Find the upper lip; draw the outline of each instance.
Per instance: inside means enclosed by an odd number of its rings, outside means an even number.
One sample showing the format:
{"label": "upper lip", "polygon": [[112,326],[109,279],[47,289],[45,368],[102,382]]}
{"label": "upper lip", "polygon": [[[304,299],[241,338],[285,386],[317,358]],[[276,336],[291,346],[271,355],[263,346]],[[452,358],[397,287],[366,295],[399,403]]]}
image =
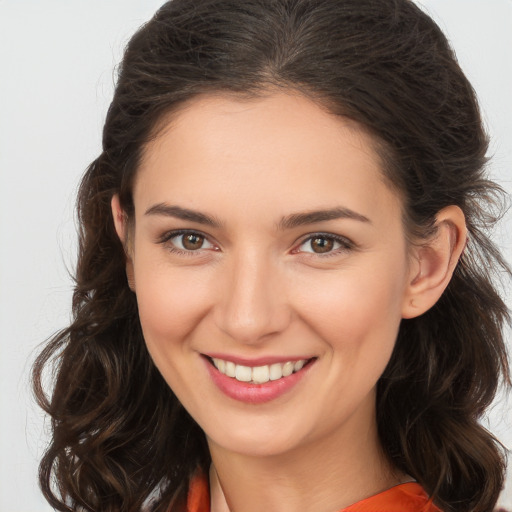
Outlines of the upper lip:
{"label": "upper lip", "polygon": [[295,361],[312,359],[314,356],[309,355],[301,356],[263,356],[256,358],[247,358],[229,354],[217,353],[205,353],[204,356],[213,359],[221,359],[226,361],[230,361],[236,364],[251,367],[255,367],[274,364],[277,363],[284,363],[290,361],[295,362]]}

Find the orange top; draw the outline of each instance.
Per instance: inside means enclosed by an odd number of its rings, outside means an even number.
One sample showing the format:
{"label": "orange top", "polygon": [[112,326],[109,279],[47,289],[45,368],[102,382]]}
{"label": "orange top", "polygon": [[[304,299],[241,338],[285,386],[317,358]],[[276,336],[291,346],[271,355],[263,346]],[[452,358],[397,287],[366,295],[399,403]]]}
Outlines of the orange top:
{"label": "orange top", "polygon": [[[427,495],[420,485],[416,483],[405,483],[393,487],[387,490],[356,503],[339,511],[340,512],[441,512],[429,499]],[[192,480],[189,490],[187,504],[187,512],[210,512],[210,501],[208,483],[206,477],[197,477]]]}

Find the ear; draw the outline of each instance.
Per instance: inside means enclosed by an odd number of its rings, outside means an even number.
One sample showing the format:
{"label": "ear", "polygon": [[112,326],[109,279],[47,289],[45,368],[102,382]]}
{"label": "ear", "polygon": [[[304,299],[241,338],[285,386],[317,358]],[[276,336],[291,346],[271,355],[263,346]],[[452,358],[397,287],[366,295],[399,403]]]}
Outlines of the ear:
{"label": "ear", "polygon": [[436,217],[435,230],[433,237],[413,250],[411,259],[409,281],[402,308],[402,318],[414,318],[426,312],[437,302],[448,285],[458,262],[466,245],[467,239],[467,232],[464,214],[458,206],[449,206],[440,211]]}
{"label": "ear", "polygon": [[111,203],[111,207],[115,228],[118,236],[125,250],[126,262],[126,272],[128,284],[131,290],[135,292],[135,284],[133,262],[130,254],[128,236],[127,216],[120,204],[119,196],[116,193],[112,198]]}

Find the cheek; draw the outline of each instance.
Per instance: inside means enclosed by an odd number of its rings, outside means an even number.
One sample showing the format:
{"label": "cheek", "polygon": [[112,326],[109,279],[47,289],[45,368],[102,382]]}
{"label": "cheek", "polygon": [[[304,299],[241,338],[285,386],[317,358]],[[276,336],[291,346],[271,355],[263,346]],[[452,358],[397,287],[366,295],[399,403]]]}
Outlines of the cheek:
{"label": "cheek", "polygon": [[171,343],[175,340],[184,338],[193,330],[207,313],[211,302],[211,287],[207,276],[201,271],[185,271],[178,269],[170,269],[165,266],[145,265],[142,261],[140,266],[135,268],[136,290],[140,320],[146,341],[150,344]]}
{"label": "cheek", "polygon": [[404,286],[403,267],[385,264],[382,262],[371,267],[366,266],[360,270],[353,268],[335,275],[326,276],[309,282],[307,286],[302,286],[300,294],[301,316],[323,339],[335,349],[342,349],[356,353],[381,347],[386,353],[392,351],[400,323]]}

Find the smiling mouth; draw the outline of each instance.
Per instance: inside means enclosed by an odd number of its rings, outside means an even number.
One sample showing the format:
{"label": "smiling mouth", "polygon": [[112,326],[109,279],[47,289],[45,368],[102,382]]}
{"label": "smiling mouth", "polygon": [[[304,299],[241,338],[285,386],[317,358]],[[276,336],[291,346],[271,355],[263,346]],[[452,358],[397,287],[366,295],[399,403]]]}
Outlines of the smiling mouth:
{"label": "smiling mouth", "polygon": [[254,367],[236,364],[234,362],[217,358],[208,358],[221,374],[241,382],[256,384],[264,384],[270,381],[276,381],[289,376],[299,371],[305,366],[312,362],[316,358],[298,360],[259,366]]}

